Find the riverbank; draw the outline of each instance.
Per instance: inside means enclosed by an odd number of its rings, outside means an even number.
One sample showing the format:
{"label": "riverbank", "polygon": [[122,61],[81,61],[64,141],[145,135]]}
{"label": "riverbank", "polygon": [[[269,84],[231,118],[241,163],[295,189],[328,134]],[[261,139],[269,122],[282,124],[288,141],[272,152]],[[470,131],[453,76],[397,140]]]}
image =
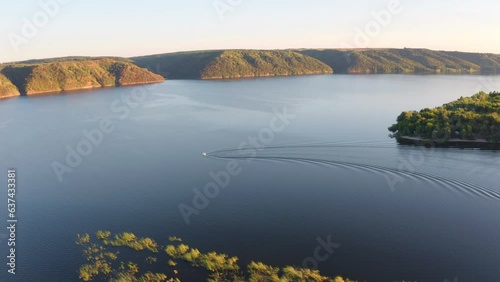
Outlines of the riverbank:
{"label": "riverbank", "polygon": [[495,143],[489,142],[485,139],[467,140],[458,139],[438,140],[424,139],[416,137],[403,136],[401,137],[396,137],[397,142],[402,145],[406,145],[423,146],[430,148],[434,147],[451,148],[469,148],[489,150],[500,150],[500,142]]}

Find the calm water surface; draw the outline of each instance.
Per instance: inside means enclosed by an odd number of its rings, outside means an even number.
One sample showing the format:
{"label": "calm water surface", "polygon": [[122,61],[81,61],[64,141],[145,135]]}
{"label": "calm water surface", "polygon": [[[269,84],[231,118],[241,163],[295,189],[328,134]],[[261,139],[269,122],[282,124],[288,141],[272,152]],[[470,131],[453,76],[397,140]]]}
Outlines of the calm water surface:
{"label": "calm water surface", "polygon": [[[317,76],[228,81],[169,81],[155,86],[106,89],[72,94],[38,97],[22,97],[0,101],[0,133],[2,137],[0,176],[5,186],[7,168],[16,168],[18,172],[18,262],[16,278],[6,275],[5,254],[1,260],[5,270],[0,275],[0,281],[78,281],[78,266],[85,263],[79,246],[74,244],[76,234],[106,229],[116,232],[129,231],[141,236],[150,236],[164,244],[168,235],[176,235],[204,252],[213,250],[238,256],[244,264],[256,260],[279,266],[302,265],[305,259],[313,256],[318,237],[340,244],[326,260],[317,264],[322,273],[370,281],[414,280],[427,281],[500,281],[500,153],[490,151],[401,147],[388,138],[388,128],[401,111],[438,106],[462,96],[469,96],[480,90],[500,90],[500,77],[383,75],[373,76],[324,75]],[[228,162],[238,163],[240,171],[220,193],[186,223],[178,208],[181,202],[193,206],[194,188],[201,189],[212,181],[210,173],[224,171]],[[96,130],[103,119],[112,121],[112,129],[72,171],[63,174],[61,183],[51,166],[55,162],[64,163],[68,152],[87,139],[82,132]],[[291,115],[288,124],[274,131],[269,128],[278,111]],[[268,144],[258,149],[232,150],[254,137]],[[181,277],[188,281],[200,280],[199,273],[181,269]],[[144,101],[127,105],[127,96],[144,94]],[[0,236],[2,255],[7,251],[5,240]]]}

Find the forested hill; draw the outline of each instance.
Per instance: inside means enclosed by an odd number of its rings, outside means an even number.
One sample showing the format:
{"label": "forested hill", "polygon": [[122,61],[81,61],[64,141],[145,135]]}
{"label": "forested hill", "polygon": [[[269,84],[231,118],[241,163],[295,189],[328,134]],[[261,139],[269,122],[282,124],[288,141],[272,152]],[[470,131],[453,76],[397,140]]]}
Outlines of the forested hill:
{"label": "forested hill", "polygon": [[232,50],[198,51],[162,54],[130,58],[135,63],[167,78],[180,79],[218,79],[248,77],[311,74],[332,73],[365,74],[412,73],[491,74],[500,73],[500,55],[491,54],[439,51],[424,49],[406,49],[307,49],[285,50]]}
{"label": "forested hill", "polygon": [[331,67],[311,57],[295,52],[287,50],[226,50],[224,51],[200,51],[165,54],[131,58],[136,64],[142,67],[146,67],[150,70],[169,78],[188,79],[224,79],[248,77],[277,76],[320,74],[332,73]]}
{"label": "forested hill", "polygon": [[151,83],[164,81],[164,78],[145,69],[139,67],[123,59],[118,60],[109,58],[61,58],[59,59],[52,59],[0,65],[0,98],[23,95],[30,95],[64,91],[105,87],[130,85]]}
{"label": "forested hill", "polygon": [[405,49],[314,49],[280,50],[227,50],[183,52],[128,58],[68,57],[26,61],[16,63],[0,64],[0,98],[5,97],[101,87],[160,82],[165,78],[182,79],[225,79],[249,77],[276,76],[341,73],[355,74],[404,73],[444,73],[467,74],[498,74],[500,70],[500,55],[490,54],[438,51],[405,48]]}
{"label": "forested hill", "polygon": [[395,137],[399,139],[407,137],[414,137],[424,140],[438,140],[442,142],[447,142],[452,139],[457,140],[484,140],[490,143],[495,143],[500,142],[500,92],[492,92],[488,94],[482,92],[470,97],[462,98],[439,107],[432,109],[424,109],[420,111],[407,111],[402,113],[397,119],[397,123],[390,127],[389,130],[394,133]]}
{"label": "forested hill", "polygon": [[425,49],[406,49],[353,49],[349,50],[333,49],[302,49],[296,51],[308,56],[313,57],[329,65],[335,73],[349,73],[351,74],[362,73],[366,74],[371,73],[377,74],[390,73],[443,73],[466,74],[496,74],[500,73],[500,55],[492,54],[440,51],[436,51]]}

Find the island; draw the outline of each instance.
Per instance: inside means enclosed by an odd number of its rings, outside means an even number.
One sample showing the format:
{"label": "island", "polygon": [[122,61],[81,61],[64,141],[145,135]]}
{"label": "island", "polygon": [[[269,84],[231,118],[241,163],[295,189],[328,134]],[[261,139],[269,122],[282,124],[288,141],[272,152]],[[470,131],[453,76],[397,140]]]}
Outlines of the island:
{"label": "island", "polygon": [[398,143],[405,144],[445,147],[476,148],[487,149],[500,149],[500,92],[494,92],[488,93],[481,92],[469,97],[462,97],[457,100],[443,105],[443,106],[432,109],[427,108],[419,111],[407,111],[403,112],[398,116],[396,124],[392,125],[389,129],[392,133],[390,136],[397,139]]}
{"label": "island", "polygon": [[6,64],[0,65],[0,98],[12,97],[22,95],[34,95],[48,93],[105,87],[123,86],[152,83],[163,82],[164,78],[145,69],[137,66],[128,60],[120,58],[82,58],[65,58]]}

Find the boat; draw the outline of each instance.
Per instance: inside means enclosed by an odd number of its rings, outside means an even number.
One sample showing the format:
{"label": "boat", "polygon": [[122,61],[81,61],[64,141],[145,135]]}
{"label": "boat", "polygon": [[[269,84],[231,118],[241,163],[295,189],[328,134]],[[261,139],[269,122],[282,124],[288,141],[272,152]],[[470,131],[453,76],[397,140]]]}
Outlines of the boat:
{"label": "boat", "polygon": [[202,155],[206,157],[207,157],[207,153],[205,152],[203,152]]}

